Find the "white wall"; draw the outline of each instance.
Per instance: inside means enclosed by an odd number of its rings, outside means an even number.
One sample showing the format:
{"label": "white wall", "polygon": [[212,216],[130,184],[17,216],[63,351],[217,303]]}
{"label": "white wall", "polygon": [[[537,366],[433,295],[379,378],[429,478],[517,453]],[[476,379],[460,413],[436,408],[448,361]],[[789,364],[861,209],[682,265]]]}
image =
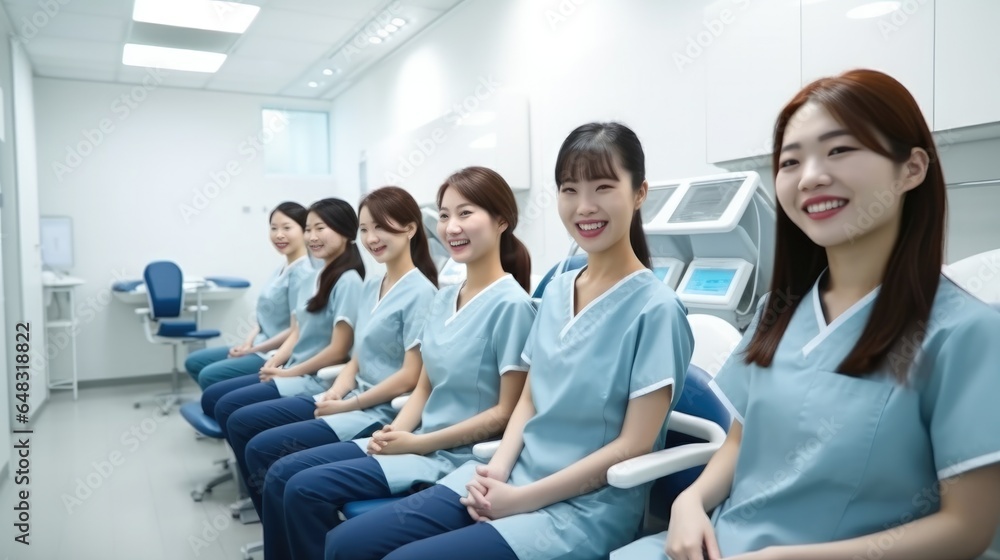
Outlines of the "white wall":
{"label": "white wall", "polygon": [[[518,195],[523,219],[516,233],[527,243],[533,258],[533,271],[540,275],[565,254],[570,242],[555,213],[552,176],[558,146],[572,128],[590,120],[621,119],[638,133],[646,151],[648,179],[657,180],[714,173],[722,170],[706,162],[705,60],[714,53],[704,14],[711,1],[666,2],[654,0],[599,2],[592,0],[467,0],[412,42],[379,65],[333,102],[334,158],[337,187],[345,191],[359,188],[358,163],[362,149],[454,110],[454,105],[475,99],[478,87],[484,80],[529,95],[531,117],[532,183],[531,192]],[[1000,244],[1000,226],[986,214],[1000,187],[950,191],[954,210],[949,229],[948,261]],[[997,146],[996,141],[949,145],[942,153],[948,183],[987,178],[1000,178],[1000,160],[985,154]],[[757,171],[771,184],[769,159],[763,158]],[[380,178],[369,174],[369,187],[378,185]],[[754,168],[754,161],[740,163],[740,169]],[[751,82],[739,87],[754,88]]]}
{"label": "white wall", "polygon": [[[544,0],[469,0],[456,8],[426,32],[363,77],[361,81],[335,100],[333,114],[335,168],[338,188],[357,189],[359,151],[390,136],[407,131],[444,114],[468,99],[473,106],[478,86],[487,82],[528,94],[530,107],[532,171],[532,191],[518,195],[522,217],[516,233],[531,250],[534,272],[539,275],[564,256],[570,241],[554,210],[554,162],[560,143],[573,128],[588,121],[615,119],[632,126],[644,144],[647,160],[647,177],[652,180],[712,173],[719,169],[706,163],[703,61],[699,59],[678,69],[672,53],[682,53],[688,39],[701,30],[704,2]],[[370,186],[377,186],[381,178],[369,176]]]}
{"label": "white wall", "polygon": [[[321,197],[341,195],[330,178],[309,180],[268,177],[263,173],[263,155],[246,142],[264,133],[260,113],[262,106],[327,110],[330,103],[314,103],[158,87],[153,74],[145,87],[35,78],[41,214],[71,216],[73,220],[76,264],[73,274],[88,282],[78,290],[77,313],[82,322],[78,336],[80,379],[114,378],[166,372],[171,368],[169,348],[150,345],[144,338],[133,308],[109,297],[109,285],[118,278],[140,278],[145,265],[152,260],[171,259],[190,275],[233,275],[248,278],[254,285],[241,301],[213,303],[202,324],[232,334],[251,321],[258,287],[282,260],[268,242],[268,213],[279,201],[293,200],[306,205]],[[57,373],[67,371],[69,350],[54,357],[50,368]],[[68,348],[67,340],[54,331],[49,348]],[[69,151],[85,154],[76,160]]]}
{"label": "white wall", "polygon": [[[0,194],[3,198],[3,210],[0,214],[0,229],[2,240],[0,244],[0,262],[4,262],[0,285],[0,308],[4,313],[4,320],[0,327],[0,359],[5,366],[5,371],[10,371],[15,348],[8,349],[8,337],[13,337],[14,324],[21,315],[19,298],[6,298],[19,285],[18,273],[7,263],[13,263],[17,256],[17,239],[10,234],[17,231],[16,210],[16,197],[14,193],[14,166],[15,156],[12,121],[13,117],[13,105],[10,93],[13,89],[12,78],[11,48],[8,40],[0,40],[0,87],[4,94],[0,104],[0,132],[5,140],[0,143]],[[10,439],[10,387],[15,386],[14,374],[8,374],[0,384],[0,434],[6,434],[0,440],[0,471],[8,467],[11,454]],[[4,11],[0,9],[0,35],[7,36],[12,29]],[[0,478],[0,486],[7,483],[6,478]]]}

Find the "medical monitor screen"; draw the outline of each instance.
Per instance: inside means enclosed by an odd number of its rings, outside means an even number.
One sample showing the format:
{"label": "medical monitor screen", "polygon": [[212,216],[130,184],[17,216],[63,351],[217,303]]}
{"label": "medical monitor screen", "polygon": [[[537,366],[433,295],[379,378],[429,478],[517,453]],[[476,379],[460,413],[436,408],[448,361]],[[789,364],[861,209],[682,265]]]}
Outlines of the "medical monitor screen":
{"label": "medical monitor screen", "polygon": [[684,293],[695,295],[725,296],[736,275],[736,269],[720,268],[698,268],[693,270],[685,288]]}
{"label": "medical monitor screen", "polygon": [[65,272],[73,268],[74,264],[73,255],[73,238],[71,217],[42,216],[40,220],[40,239],[42,263],[49,269]]}
{"label": "medical monitor screen", "polygon": [[661,188],[650,189],[647,195],[647,198],[641,210],[642,220],[643,225],[648,224],[654,219],[677,189],[677,185],[673,185]]}
{"label": "medical monitor screen", "polygon": [[684,223],[714,221],[720,219],[736,195],[744,180],[743,178],[737,178],[720,181],[693,183],[669,219],[669,223]]}
{"label": "medical monitor screen", "polygon": [[662,283],[667,278],[670,273],[671,267],[667,266],[655,266],[653,269],[654,274]]}

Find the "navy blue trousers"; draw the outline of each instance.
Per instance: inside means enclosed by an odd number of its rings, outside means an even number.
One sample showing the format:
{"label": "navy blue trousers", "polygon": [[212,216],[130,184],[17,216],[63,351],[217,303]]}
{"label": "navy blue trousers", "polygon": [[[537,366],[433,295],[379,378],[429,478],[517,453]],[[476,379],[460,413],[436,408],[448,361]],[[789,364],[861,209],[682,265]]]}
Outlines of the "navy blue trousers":
{"label": "navy blue trousers", "polygon": [[204,413],[218,421],[224,434],[225,432],[225,423],[220,420],[216,414],[216,409],[219,401],[228,394],[237,390],[255,385],[263,385],[260,381],[258,375],[245,375],[216,383],[204,389],[202,394],[201,401],[202,408]]}
{"label": "navy blue trousers", "polygon": [[457,494],[445,486],[436,486],[342,523],[326,535],[325,560],[465,560],[517,560],[516,556],[501,535],[489,523],[475,523],[461,503]]}
{"label": "navy blue trousers", "polygon": [[314,418],[315,403],[311,397],[298,396],[281,398],[247,405],[235,411],[227,420],[227,436],[239,463],[241,473],[250,497],[259,516],[263,519],[262,499],[261,493],[268,470],[275,461],[288,454],[339,441],[338,437],[325,421]]}
{"label": "navy blue trousers", "polygon": [[350,502],[391,496],[390,490],[382,470],[377,461],[367,456],[353,441],[322,446],[288,455],[276,461],[267,472],[264,488],[264,550],[266,559],[293,559],[312,560],[322,557],[326,533],[340,524],[339,511],[344,505]]}

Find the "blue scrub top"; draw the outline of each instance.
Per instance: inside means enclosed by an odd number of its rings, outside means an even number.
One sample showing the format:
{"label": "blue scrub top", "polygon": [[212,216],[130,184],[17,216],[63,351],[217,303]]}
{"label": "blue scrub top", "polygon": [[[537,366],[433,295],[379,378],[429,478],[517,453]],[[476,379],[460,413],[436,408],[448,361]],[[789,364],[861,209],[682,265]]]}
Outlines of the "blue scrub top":
{"label": "blue scrub top", "polygon": [[265,285],[257,299],[256,317],[260,332],[255,338],[253,344],[258,345],[289,328],[292,311],[302,303],[302,299],[312,291],[315,272],[308,257],[304,256],[291,263],[284,265],[277,270]]}
{"label": "blue scrub top", "polygon": [[[672,385],[673,405],[679,398],[693,349],[693,338],[686,319],[686,311],[675,293],[646,269],[627,276],[575,315],[575,281],[583,269],[554,278],[547,288],[522,357],[530,364],[529,381],[536,414],[524,425],[522,449],[508,481],[515,486],[524,486],[571,466],[619,437],[630,400]],[[647,485],[625,490],[602,485],[589,492],[538,511],[490,521],[521,560],[546,560],[559,558],[590,559],[606,558],[609,552],[633,539],[643,514]],[[440,482],[461,495],[467,494],[465,484],[472,479],[475,464],[464,465]],[[665,428],[653,448],[662,449],[665,438]]]}
{"label": "blue scrub top", "polygon": [[362,280],[357,271],[352,269],[343,273],[333,287],[326,307],[314,313],[305,310],[309,301],[317,288],[322,270],[315,271],[313,283],[314,289],[312,294],[304,298],[295,310],[295,314],[298,325],[299,337],[293,349],[292,354],[285,366],[286,368],[309,359],[331,344],[335,324],[343,321],[353,328],[357,320],[357,306],[362,287]]}
{"label": "blue scrub top", "polygon": [[[455,285],[441,289],[431,305],[420,341],[422,358],[432,389],[422,413],[420,426],[414,433],[419,434],[433,432],[455,425],[497,405],[500,395],[501,376],[512,371],[528,371],[528,366],[521,355],[535,317],[535,309],[530,297],[511,275],[505,275],[488,286],[457,310],[457,302],[461,286]],[[473,460],[472,447],[475,441],[470,441],[468,445],[446,450],[439,450],[427,455],[375,455],[392,493],[398,493],[410,489],[415,482],[435,482],[464,463]],[[356,442],[366,451],[366,439]]]}
{"label": "blue scrub top", "polygon": [[[343,397],[347,400],[377,385],[401,369],[406,352],[420,344],[418,337],[426,318],[427,311],[438,289],[415,267],[398,280],[380,300],[379,296],[384,276],[379,276],[366,281],[358,302],[358,321],[355,331],[355,354],[360,368],[356,377],[357,388]],[[354,411],[321,417],[333,430],[341,441],[349,441],[373,424],[389,424],[393,419],[396,413],[388,402],[364,410]]]}
{"label": "blue scrub top", "polygon": [[[1000,390],[1000,346],[995,338],[1000,330],[1000,314],[941,276],[928,323],[904,339],[890,355],[886,367],[867,377],[856,378],[836,373],[838,366],[857,342],[871,314],[877,289],[827,325],[817,284],[796,309],[769,369],[745,364],[737,351],[713,381],[713,389],[743,425],[743,437],[731,493],[715,515],[716,535],[724,557],[758,550],[768,546],[832,542],[876,533],[936,513],[940,507],[939,484],[946,489],[949,481],[965,472],[1000,461],[1000,408],[996,403]],[[894,380],[889,368],[901,366],[909,356],[916,356],[904,385]],[[745,348],[756,326],[755,320],[739,349]]]}

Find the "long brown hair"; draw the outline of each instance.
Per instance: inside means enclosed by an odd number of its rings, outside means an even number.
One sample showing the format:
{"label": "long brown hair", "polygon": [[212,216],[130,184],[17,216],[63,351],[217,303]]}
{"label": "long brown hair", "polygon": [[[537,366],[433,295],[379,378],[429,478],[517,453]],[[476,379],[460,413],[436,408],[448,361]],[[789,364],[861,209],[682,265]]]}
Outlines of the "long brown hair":
{"label": "long brown hair", "polygon": [[[644,152],[637,136],[631,129],[619,122],[584,124],[572,131],[564,141],[557,155],[555,170],[556,188],[566,182],[591,181],[600,179],[619,180],[614,171],[614,162],[616,158],[622,168],[630,173],[633,191],[637,193],[646,179],[645,172]],[[642,222],[641,212],[638,208],[634,213],[630,227],[630,244],[636,256],[646,268],[652,268],[650,253]]]}
{"label": "long brown hair", "polygon": [[365,268],[355,241],[358,230],[358,218],[352,207],[345,201],[335,198],[327,198],[318,201],[310,206],[309,211],[316,214],[326,225],[347,239],[347,245],[342,254],[326,265],[320,274],[319,286],[317,292],[307,303],[306,310],[312,313],[319,312],[327,306],[333,289],[336,283],[345,272],[352,269],[358,272],[362,279],[365,277]]}
{"label": "long brown hair", "polygon": [[[941,274],[946,210],[945,181],[933,138],[915,100],[902,84],[886,74],[870,70],[852,70],[841,75],[817,80],[803,88],[780,112],[774,129],[772,163],[775,178],[786,128],[793,115],[805,104],[811,102],[822,106],[865,147],[899,164],[909,160],[913,148],[921,148],[929,154],[929,164],[924,181],[903,196],[899,232],[882,281],[883,289],[879,291],[870,317],[857,343],[838,368],[838,372],[855,377],[868,375],[887,362],[898,381],[905,381],[914,353],[903,349],[914,344],[905,344],[904,337],[916,336],[929,317]],[[748,347],[744,361],[768,368],[796,308],[828,263],[825,249],[811,241],[790,219],[778,204],[774,269],[770,291],[761,319]],[[887,141],[888,148],[880,142],[879,135]]]}
{"label": "long brown hair", "polygon": [[506,221],[507,227],[500,237],[500,259],[503,270],[511,274],[526,291],[530,291],[530,270],[531,262],[530,255],[526,247],[513,233],[518,221],[518,207],[512,191],[507,182],[497,172],[485,167],[472,166],[463,169],[451,175],[440,187],[437,194],[437,203],[440,208],[445,191],[449,188],[453,188],[466,199],[485,210],[495,219]]}
{"label": "long brown hair", "polygon": [[404,231],[391,225],[390,221],[403,226],[412,223],[416,226],[416,232],[409,242],[411,259],[415,265],[431,283],[437,286],[437,269],[430,255],[427,236],[423,226],[420,209],[414,198],[405,190],[396,186],[384,186],[369,193],[360,200],[359,207],[359,213],[362,208],[367,206],[376,224],[393,234],[400,234]]}

